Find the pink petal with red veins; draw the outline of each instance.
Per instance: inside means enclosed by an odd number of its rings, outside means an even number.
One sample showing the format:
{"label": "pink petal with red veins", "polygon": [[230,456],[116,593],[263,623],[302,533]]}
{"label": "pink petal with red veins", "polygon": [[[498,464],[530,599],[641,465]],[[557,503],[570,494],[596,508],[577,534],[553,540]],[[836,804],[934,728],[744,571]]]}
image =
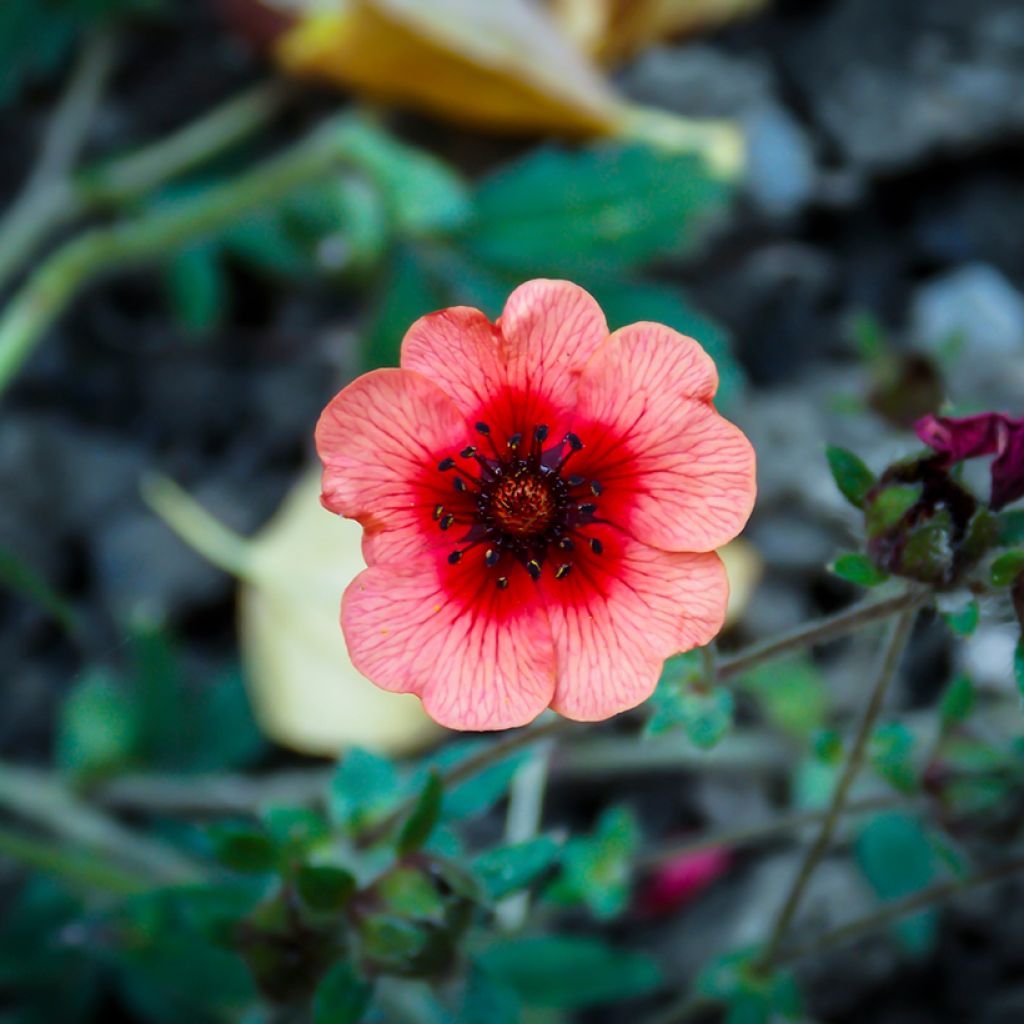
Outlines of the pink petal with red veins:
{"label": "pink petal with red veins", "polygon": [[468,418],[500,392],[505,379],[505,371],[498,330],[481,311],[468,307],[453,307],[421,317],[413,324],[403,339],[401,351],[401,367],[423,374],[439,386]]}
{"label": "pink petal with red veins", "polygon": [[369,564],[395,559],[405,568],[409,559],[424,555],[432,548],[451,546],[451,538],[441,531],[431,513],[439,502],[448,507],[467,500],[451,491],[451,481],[435,470],[439,460],[466,443],[466,422],[450,399],[432,382],[409,370],[385,369],[363,375],[336,395],[324,410],[316,429],[317,450],[324,465],[322,502],[331,511],[358,520],[364,527],[364,554]]}
{"label": "pink petal with red veins", "polygon": [[587,446],[573,469],[599,480],[605,491],[601,499],[601,515],[631,532],[638,540],[671,550],[709,551],[733,539],[743,528],[752,510],[756,491],[754,450],[742,432],[716,412],[709,400],[718,382],[714,364],[697,342],[661,325],[645,323],[618,330],[590,361],[579,381],[577,431]]}
{"label": "pink petal with red veins", "polygon": [[447,728],[469,730],[498,730],[528,724],[549,705],[554,691],[555,656],[547,616],[525,572],[513,573],[507,590],[501,591],[481,565],[448,566],[444,561],[415,574],[399,575],[376,567],[365,570],[347,587],[342,604],[342,627],[354,666],[375,684],[389,691],[418,693],[429,715]]}
{"label": "pink petal with red veins", "polygon": [[722,562],[715,553],[675,553],[653,548],[611,528],[589,528],[587,534],[601,538],[604,549],[600,556],[578,547],[576,563],[568,575],[559,580],[546,573],[542,580],[557,658],[558,674],[552,708],[567,717],[584,721],[601,720],[640,704],[654,691],[664,660],[673,654],[709,643],[723,626],[728,595],[728,583]]}
{"label": "pink petal with red veins", "polygon": [[[591,357],[608,338],[608,329],[604,314],[594,298],[582,288],[568,281],[539,279],[523,283],[510,294],[498,323],[502,336],[507,368],[507,380],[512,390],[524,396],[535,395],[560,408],[571,410],[575,404],[577,383],[581,372]],[[529,410],[524,410],[525,418],[530,419]]]}

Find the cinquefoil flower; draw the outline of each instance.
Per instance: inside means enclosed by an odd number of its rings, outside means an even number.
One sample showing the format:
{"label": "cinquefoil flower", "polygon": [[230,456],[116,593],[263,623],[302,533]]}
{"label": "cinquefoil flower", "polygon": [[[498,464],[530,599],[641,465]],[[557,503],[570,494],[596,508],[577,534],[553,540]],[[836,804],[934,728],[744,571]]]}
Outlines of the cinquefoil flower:
{"label": "cinquefoil flower", "polygon": [[526,724],[547,707],[577,720],[600,720],[632,707],[651,695],[666,656],[710,642],[722,626],[729,587],[716,549],[738,534],[751,512],[755,491],[753,450],[744,435],[711,405],[718,381],[714,363],[697,342],[657,323],[636,323],[609,335],[603,314],[592,296],[570,282],[536,280],[515,289],[496,325],[475,308],[455,307],[425,316],[412,325],[402,344],[401,368],[374,371],[354,381],[328,404],[317,427],[325,507],[363,524],[366,568],[347,588],[342,604],[342,626],[354,665],[382,689],[418,694],[434,719],[454,729],[499,729]]}

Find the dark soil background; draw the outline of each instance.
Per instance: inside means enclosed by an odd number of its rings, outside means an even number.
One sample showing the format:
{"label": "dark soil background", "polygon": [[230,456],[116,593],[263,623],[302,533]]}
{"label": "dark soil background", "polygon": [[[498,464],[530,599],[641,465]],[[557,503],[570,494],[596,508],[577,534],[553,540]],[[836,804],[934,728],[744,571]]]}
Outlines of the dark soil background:
{"label": "dark soil background", "polygon": [[[765,562],[764,579],[736,636],[751,639],[848,600],[849,590],[822,569],[849,531],[819,455],[824,441],[857,439],[862,453],[891,452],[892,434],[883,423],[856,423],[835,412],[836,396],[865,394],[869,385],[850,334],[851,315],[869,310],[889,329],[898,350],[933,356],[950,324],[965,327],[961,362],[950,378],[959,398],[1022,413],[1019,368],[1024,361],[1024,7],[1017,0],[823,0],[777,3],[768,12],[709,37],[648,52],[620,71],[621,85],[634,97],[689,114],[738,117],[751,143],[752,177],[727,224],[703,253],[659,272],[687,285],[694,304],[727,326],[751,387],[737,416],[760,452],[762,498],[749,534]],[[138,498],[138,477],[149,468],[169,473],[232,526],[248,533],[265,521],[309,456],[315,417],[354,363],[354,336],[365,313],[358,292],[282,287],[234,270],[230,315],[223,329],[199,341],[171,324],[153,274],[123,275],[90,289],[57,325],[4,400],[0,429],[0,544],[17,553],[75,605],[88,625],[77,645],[20,597],[0,591],[0,664],[3,668],[0,758],[42,763],[50,756],[55,709],[84,664],[122,659],[122,624],[140,609],[166,618],[195,666],[221,666],[235,657],[233,583],[179,545]],[[840,1024],[1007,1024],[1024,1019],[1024,905],[1003,891],[948,916],[936,951],[915,963],[882,938],[817,959],[806,967],[812,1017]],[[259,58],[224,33],[208,6],[192,0],[155,24],[141,22],[121,40],[121,60],[89,145],[90,155],[155,138],[267,73]],[[706,949],[763,917],[757,901],[778,900],[794,865],[782,852],[744,863],[670,927],[626,921],[622,940],[664,947],[682,970],[692,970]],[[771,801],[729,777],[682,781],[677,775],[570,785],[556,797],[576,817],[616,795],[629,795],[657,830],[699,820],[733,824]],[[0,114],[0,204],[27,173],[54,89],[38,85]],[[394,123],[467,169],[487,166],[524,148],[406,115]],[[949,653],[939,632],[921,629],[904,704],[932,700]],[[842,863],[827,863],[809,900],[820,919],[844,919],[854,881]],[[332,94],[312,88],[275,131],[289,135],[337,103]],[[276,752],[268,765],[296,760]]]}

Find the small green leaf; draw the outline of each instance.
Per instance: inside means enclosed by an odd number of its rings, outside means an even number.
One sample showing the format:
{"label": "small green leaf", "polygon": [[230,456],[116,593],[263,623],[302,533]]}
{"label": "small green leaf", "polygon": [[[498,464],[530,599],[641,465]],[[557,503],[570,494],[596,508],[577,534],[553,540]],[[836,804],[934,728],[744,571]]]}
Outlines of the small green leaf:
{"label": "small green leaf", "polygon": [[296,887],[303,902],[314,911],[329,913],[337,913],[346,905],[356,889],[356,882],[353,876],[344,869],[328,865],[302,865],[296,876]]}
{"label": "small green leaf", "polygon": [[826,449],[826,455],[831,472],[838,488],[845,498],[855,507],[862,508],[866,493],[876,484],[876,477],[859,457],[851,451],[837,446],[829,445]]}
{"label": "small green leaf", "polygon": [[832,572],[839,577],[857,585],[865,587],[874,587],[888,580],[888,575],[877,568],[866,555],[855,553],[840,555],[830,566]]}
{"label": "small green leaf", "polygon": [[966,720],[973,711],[975,704],[975,691],[972,679],[967,674],[959,674],[951,682],[944,692],[939,705],[940,715],[943,727],[947,729]]}
{"label": "small green leaf", "polygon": [[550,836],[540,836],[525,842],[496,848],[477,857],[473,863],[473,871],[491,900],[497,901],[514,892],[527,887],[542,875],[558,860],[561,848]]}
{"label": "small green leaf", "polygon": [[372,996],[372,985],[357,975],[351,964],[343,960],[332,967],[318,985],[313,1002],[313,1024],[358,1024],[363,1018],[370,1005]]}
{"label": "small green leaf", "polygon": [[1019,690],[1024,697],[1024,636],[1022,636],[1015,647],[1013,662],[1014,677]]}
{"label": "small green leaf", "polygon": [[98,670],[86,674],[70,693],[62,705],[57,727],[56,748],[57,763],[63,771],[79,779],[88,779],[110,773],[126,766],[137,753],[140,733],[137,708],[128,691],[111,676]]}
{"label": "small green leaf", "polygon": [[398,835],[397,846],[398,852],[403,855],[410,853],[420,848],[429,838],[439,820],[443,796],[443,786],[439,773],[432,769],[414,807]]}
{"label": "small green leaf", "polygon": [[914,745],[914,737],[902,723],[894,722],[877,727],[870,741],[869,757],[878,774],[900,792],[911,793],[917,790],[918,786],[917,772],[912,760]]}
{"label": "small green leaf", "polygon": [[870,502],[866,503],[865,512],[865,528],[869,538],[875,538],[896,527],[913,506],[920,501],[922,492],[921,485],[908,485],[890,484],[873,496]]}
{"label": "small green leaf", "polygon": [[998,531],[997,540],[998,544],[1008,547],[1018,544],[1024,543],[1024,509],[1002,511],[997,518],[997,527]]}
{"label": "small green leaf", "polygon": [[331,786],[330,803],[334,821],[358,832],[383,811],[394,798],[398,785],[398,774],[392,762],[380,756],[358,748],[353,748],[345,753],[339,762]]}
{"label": "small green leaf", "polygon": [[1010,585],[1024,569],[1024,550],[1013,550],[1002,555],[993,562],[991,569],[991,581],[994,586],[1001,587]]}
{"label": "small green leaf", "polygon": [[633,871],[633,863],[640,840],[639,829],[633,816],[626,809],[612,807],[602,813],[592,836],[573,838],[567,843],[562,856],[562,874],[551,891],[552,896],[565,902],[582,902],[598,918],[606,919],[614,917],[625,909],[629,901]]}
{"label": "small green leaf", "polygon": [[494,944],[479,954],[479,963],[500,983],[515,991],[527,1006],[548,1007],[570,1010],[638,997],[654,991],[662,982],[657,964],[647,956],[630,950],[613,947],[595,938],[549,935],[508,939]]}
{"label": "small green leaf", "polygon": [[[888,902],[908,896],[930,885],[935,878],[937,865],[934,848],[921,823],[910,815],[892,812],[875,816],[866,824],[855,845],[857,863],[881,900]],[[897,925],[897,934],[910,951],[921,954],[929,950],[934,939],[936,919],[933,911],[926,911],[904,920]]]}
{"label": "small green leaf", "polygon": [[837,766],[843,754],[843,743],[840,733],[833,729],[822,729],[813,737],[812,750],[815,758],[824,764],[832,766]]}
{"label": "small green leaf", "polygon": [[211,827],[209,833],[213,842],[215,855],[220,862],[230,869],[244,873],[265,873],[273,870],[277,866],[278,852],[272,840],[265,833],[247,825],[225,824]]}
{"label": "small green leaf", "polygon": [[262,817],[265,828],[275,844],[290,857],[301,856],[330,838],[330,830],[328,824],[321,814],[308,808],[288,806],[271,806],[264,811]]}
{"label": "small green leaf", "polygon": [[744,675],[738,684],[754,696],[768,718],[781,730],[804,739],[823,725],[827,709],[827,694],[822,674],[808,658],[799,658],[781,662],[769,662]]}
{"label": "small green leaf", "polygon": [[972,598],[959,610],[942,614],[943,618],[949,628],[956,636],[967,637],[972,636],[978,625],[980,614],[979,603]]}

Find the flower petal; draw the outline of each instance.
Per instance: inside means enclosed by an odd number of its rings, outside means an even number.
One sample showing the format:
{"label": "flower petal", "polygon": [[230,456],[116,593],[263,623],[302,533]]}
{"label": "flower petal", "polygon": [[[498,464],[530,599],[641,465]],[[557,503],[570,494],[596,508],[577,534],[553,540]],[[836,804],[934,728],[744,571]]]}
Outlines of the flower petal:
{"label": "flower petal", "polygon": [[954,462],[969,458],[993,453],[997,450],[1006,419],[1001,413],[984,413],[977,415],[957,418],[928,414],[914,424],[915,432],[921,441]]}
{"label": "flower petal", "polygon": [[567,717],[584,721],[600,720],[636,706],[648,698],[656,686],[664,660],[670,655],[709,643],[723,626],[728,596],[728,583],[722,562],[715,553],[670,553],[641,543],[620,532],[607,528],[600,533],[604,551],[600,556],[588,553],[579,556],[571,573],[561,580],[542,578],[559,669],[552,708]]}
{"label": "flower petal", "polygon": [[523,283],[510,294],[498,323],[502,335],[507,369],[507,380],[512,389],[524,396],[539,396],[549,403],[567,410],[574,406],[579,375],[586,363],[608,337],[608,329],[604,314],[594,298],[582,288],[568,281],[539,279]]}
{"label": "flower petal", "polygon": [[438,503],[451,504],[461,499],[444,485],[451,485],[436,469],[438,461],[466,442],[466,423],[453,403],[437,386],[419,374],[406,370],[382,369],[360,377],[334,397],[323,412],[316,428],[316,447],[324,465],[322,503],[331,511],[357,520],[365,527],[364,554],[369,564],[391,559],[402,563],[451,541],[438,529],[431,513]]}
{"label": "flower petal", "polygon": [[1024,496],[1024,420],[1010,421],[1001,452],[993,462],[991,468],[991,508],[998,510]]}
{"label": "flower petal", "polygon": [[752,511],[756,491],[754,450],[742,431],[719,415],[708,400],[718,382],[712,361],[695,341],[658,324],[638,324],[614,333],[585,368],[579,383],[577,430],[587,447],[575,465],[576,471],[599,480],[606,492],[601,501],[601,515],[631,532],[637,539],[669,550],[708,551],[725,544],[740,532]]}
{"label": "flower petal", "polygon": [[423,374],[439,386],[455,403],[467,418],[474,417],[478,409],[487,404],[500,392],[505,380],[505,371],[498,330],[481,311],[468,307],[452,307],[421,317],[410,328],[403,339],[401,351],[401,367]]}
{"label": "flower petal", "polygon": [[401,576],[375,566],[361,573],[346,590],[342,604],[342,626],[354,666],[377,685],[391,691],[418,693],[428,713],[439,723],[453,729],[488,730],[511,728],[529,723],[549,705],[553,694],[555,655],[546,614],[526,573],[516,573],[508,590],[498,590],[492,576],[469,565],[450,566],[440,561],[431,569]]}

